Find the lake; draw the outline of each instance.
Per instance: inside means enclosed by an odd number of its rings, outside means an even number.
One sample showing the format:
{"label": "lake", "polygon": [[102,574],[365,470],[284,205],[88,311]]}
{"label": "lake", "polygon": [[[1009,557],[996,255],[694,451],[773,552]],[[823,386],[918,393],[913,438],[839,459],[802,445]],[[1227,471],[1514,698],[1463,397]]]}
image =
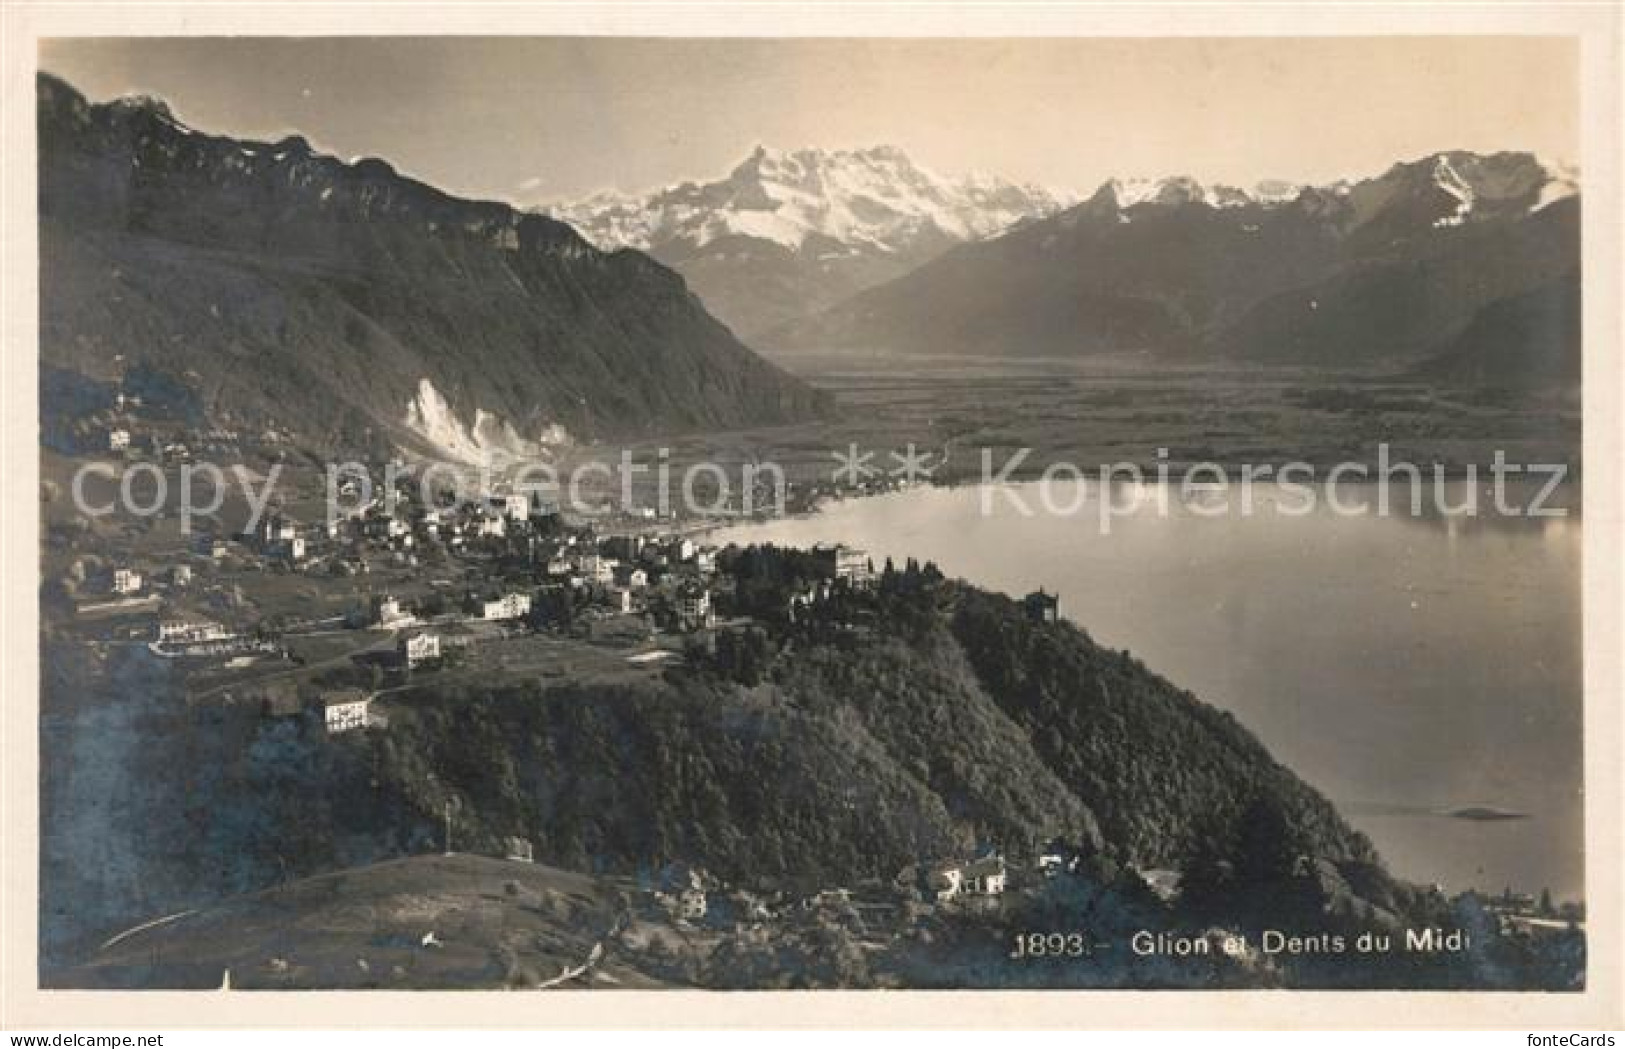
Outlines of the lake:
{"label": "lake", "polygon": [[[1301,517],[1278,512],[1298,503],[1284,490],[1260,484],[1253,513],[1209,516],[1174,490],[1147,486],[1113,496],[1120,506],[1137,500],[1139,510],[1113,519],[1108,535],[1098,527],[1098,487],[1052,488],[1050,504],[1069,513],[1046,513],[1034,486],[925,488],[828,504],[817,514],[731,527],[717,532],[713,541],[804,546],[839,541],[868,550],[879,567],[885,558],[933,560],[948,574],[1017,596],[1041,587],[1060,594],[1062,612],[1103,644],[1130,650],[1153,669],[1214,705],[1233,711],[1286,764],[1333,799],[1352,822],[1368,833],[1397,875],[1450,888],[1515,889],[1578,899],[1583,891],[1581,536],[1578,491],[1565,484],[1554,502],[1573,507],[1568,518],[1515,518],[1496,515],[1339,515],[1322,502]],[[1470,806],[1526,814],[1524,819],[1468,820],[1442,814]],[[1343,484],[1344,504],[1376,508],[1374,488]],[[1465,497],[1465,482],[1452,482],[1446,494],[1452,507]],[[1025,517],[1007,496],[1023,500],[1035,513]]]}

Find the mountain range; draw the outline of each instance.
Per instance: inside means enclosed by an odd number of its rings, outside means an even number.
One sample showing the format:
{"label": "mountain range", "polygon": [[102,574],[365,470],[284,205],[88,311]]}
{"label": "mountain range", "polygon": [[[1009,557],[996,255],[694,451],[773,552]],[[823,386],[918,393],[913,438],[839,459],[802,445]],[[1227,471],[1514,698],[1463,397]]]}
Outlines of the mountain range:
{"label": "mountain range", "polygon": [[224,423],[291,430],[309,441],[401,447],[457,458],[532,452],[543,445],[572,439],[783,423],[825,413],[830,400],[752,353],[708,313],[679,276],[639,251],[600,251],[563,223],[497,203],[459,199],[407,177],[377,158],[348,162],[318,152],[297,135],[269,144],[206,134],[183,125],[160,100],[132,97],[94,106],[62,80],[43,74],[38,79],[41,361],[47,368],[108,384],[137,373],[178,388],[195,410]]}
{"label": "mountain range", "polygon": [[925,170],[894,146],[852,150],[775,150],[759,147],[722,179],[703,183],[688,182],[640,195],[602,193],[546,209],[603,249],[636,248],[681,271],[711,310],[747,338],[834,305],[860,291],[905,274],[956,245],[976,241],[1060,210],[1063,201],[1050,191],[989,176],[948,177]]}
{"label": "mountain range", "polygon": [[[757,340],[766,349],[852,348],[910,353],[1069,358],[1126,354],[1152,364],[1215,360],[1255,364],[1422,371],[1499,384],[1578,380],[1578,296],[1550,292],[1579,282],[1579,196],[1574,175],[1527,154],[1446,152],[1399,164],[1375,178],[1320,187],[1266,184],[1250,193],[1179,178],[1149,183],[1107,182],[1085,201],[1056,214],[1024,223],[993,238],[962,244],[897,279],[864,291],[806,320],[788,323]],[[1497,321],[1513,315],[1523,320],[1510,329]]]}
{"label": "mountain range", "polygon": [[632,197],[598,196],[542,214],[450,196],[371,158],[340,161],[294,135],[274,143],[242,141],[188,128],[158,99],[128,98],[94,106],[68,84],[43,73],[38,81],[42,373],[55,390],[78,381],[158,387],[223,425],[293,431],[312,444],[356,444],[464,459],[524,455],[570,440],[779,424],[827,415],[832,400],[753,353],[733,332],[774,355],[817,349],[1002,357],[1125,358],[1150,367],[1216,363],[1366,371],[1485,385],[1569,385],[1579,380],[1579,190],[1573,173],[1524,153],[1445,152],[1398,164],[1374,178],[1315,187],[1269,181],[1245,190],[1179,178],[1111,181],[1070,207],[1055,192],[989,177],[945,178],[920,168],[898,149],[755,151],[724,179]]}

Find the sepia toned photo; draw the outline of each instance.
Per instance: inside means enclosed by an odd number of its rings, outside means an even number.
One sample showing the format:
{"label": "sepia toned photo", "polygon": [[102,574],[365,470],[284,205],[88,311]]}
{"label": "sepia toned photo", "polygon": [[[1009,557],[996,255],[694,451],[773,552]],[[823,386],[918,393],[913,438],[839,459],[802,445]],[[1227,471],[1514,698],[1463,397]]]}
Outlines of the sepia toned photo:
{"label": "sepia toned photo", "polygon": [[1599,885],[1587,816],[1589,532],[1588,443],[1587,309],[1602,301],[1581,253],[1589,189],[1579,40],[1566,35],[268,35],[41,35],[33,69],[37,264],[37,448],[37,596],[37,901],[32,982],[47,992],[588,992],[594,1002],[637,991],[1511,992],[1548,1001],[1598,992],[1596,907],[1617,921],[1618,869]]}

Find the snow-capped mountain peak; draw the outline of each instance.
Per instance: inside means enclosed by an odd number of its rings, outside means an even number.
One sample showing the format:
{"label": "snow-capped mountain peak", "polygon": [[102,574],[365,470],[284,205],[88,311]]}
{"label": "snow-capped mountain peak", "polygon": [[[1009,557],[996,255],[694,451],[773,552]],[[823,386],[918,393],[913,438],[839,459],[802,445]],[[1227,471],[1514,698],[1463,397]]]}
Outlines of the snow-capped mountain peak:
{"label": "snow-capped mountain peak", "polygon": [[1525,153],[1478,154],[1459,151],[1435,153],[1411,162],[1397,164],[1381,176],[1356,180],[1345,179],[1318,186],[1279,180],[1262,180],[1248,190],[1221,184],[1203,184],[1189,177],[1109,179],[1091,199],[1093,209],[1116,207],[1121,222],[1132,221],[1134,209],[1149,205],[1172,207],[1201,204],[1214,208],[1257,206],[1272,208],[1292,204],[1313,207],[1338,199],[1351,201],[1358,223],[1407,199],[1432,214],[1427,221],[1439,228],[1460,226],[1509,209],[1538,210],[1579,192],[1578,173],[1572,165],[1544,161]]}
{"label": "snow-capped mountain peak", "polygon": [[1206,185],[1188,176],[1173,176],[1159,179],[1134,178],[1109,180],[1103,188],[1109,188],[1120,209],[1129,209],[1145,204],[1176,206],[1199,203],[1216,208],[1240,207],[1261,199],[1237,187],[1220,184]]}
{"label": "snow-capped mountain peak", "polygon": [[695,250],[732,235],[770,242],[793,252],[842,248],[853,251],[907,253],[923,240],[933,244],[984,238],[1024,220],[1049,214],[1061,207],[1055,196],[1046,190],[985,175],[950,178],[922,168],[895,146],[850,150],[801,149],[788,151],[758,146],[723,179],[703,184],[686,183],[639,196],[603,193],[546,209],[604,248],[631,247],[658,252],[678,244]]}

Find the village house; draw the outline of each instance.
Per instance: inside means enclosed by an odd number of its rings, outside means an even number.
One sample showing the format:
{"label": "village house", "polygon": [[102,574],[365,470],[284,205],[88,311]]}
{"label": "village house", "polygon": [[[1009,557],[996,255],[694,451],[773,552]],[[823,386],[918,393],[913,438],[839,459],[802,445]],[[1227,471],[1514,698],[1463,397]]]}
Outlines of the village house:
{"label": "village house", "polygon": [[401,662],[409,668],[415,668],[427,662],[439,659],[441,655],[440,639],[438,635],[426,632],[404,634],[398,641],[397,649]]}
{"label": "village house", "polygon": [[708,548],[701,548],[696,551],[693,558],[694,566],[699,573],[707,575],[713,574],[716,570],[716,550]]}
{"label": "village house", "polygon": [[[439,508],[430,507],[417,512],[413,518],[416,530],[427,539],[434,540],[440,538],[442,531],[442,526],[447,522],[447,515]],[[414,533],[408,531],[408,538]]]}
{"label": "village house", "polygon": [[189,584],[192,578],[192,570],[190,566],[184,565],[177,565],[172,568],[171,573],[171,585],[177,587],[185,586]]}
{"label": "village house", "polygon": [[996,896],[1004,893],[1007,883],[1007,868],[1002,857],[994,854],[966,863],[951,862],[939,864],[930,869],[926,877],[926,886],[938,902],[946,902],[960,896]]}
{"label": "village house", "polygon": [[221,624],[207,620],[186,620],[177,619],[160,621],[157,626],[157,640],[162,643],[198,643],[228,639],[231,635]]}
{"label": "village house", "polygon": [[191,452],[187,445],[179,441],[175,441],[163,445],[158,454],[164,459],[170,461],[181,461],[190,460]]}
{"label": "village house", "polygon": [[867,552],[837,544],[816,546],[811,551],[822,574],[827,578],[846,581],[855,586],[862,586],[869,583],[873,574]]}
{"label": "village house", "polygon": [[654,875],[654,896],[673,916],[690,921],[702,920],[707,914],[707,888],[715,888],[714,881],[703,871],[678,861],[667,865]]}
{"label": "village house", "polygon": [[388,593],[374,596],[371,602],[371,620],[374,625],[387,628],[403,625],[410,622],[413,617],[403,609],[398,599]]}
{"label": "village house", "polygon": [[935,866],[927,874],[925,878],[926,888],[930,891],[937,902],[945,902],[957,896],[961,890],[963,879],[962,867],[956,863],[948,863]]}
{"label": "village house", "polygon": [[829,598],[831,591],[831,584],[827,579],[790,595],[787,605],[787,615],[791,622],[797,622],[807,610]]}
{"label": "village house", "polygon": [[1004,893],[1007,884],[1008,874],[1004,859],[997,855],[989,855],[976,860],[966,865],[963,869],[962,891],[971,895],[994,896]]}
{"label": "village house", "polygon": [[711,627],[714,623],[714,617],[710,591],[705,586],[690,582],[680,586],[676,596],[675,607],[678,618],[687,629],[703,629]]}
{"label": "village house", "polygon": [[135,594],[141,590],[144,582],[142,574],[138,571],[126,568],[119,568],[113,573],[112,589],[114,593],[125,595]]}
{"label": "village house", "polygon": [[707,913],[707,896],[703,890],[695,888],[682,890],[677,896],[677,917],[689,921],[698,921],[704,919]]}
{"label": "village house", "polygon": [[642,590],[648,586],[648,574],[644,569],[635,566],[621,565],[614,570],[614,580],[616,584],[629,590]]}
{"label": "village house", "polygon": [[1037,857],[1037,868],[1047,877],[1053,877],[1069,869],[1070,864],[1064,850],[1053,844],[1045,847]]}
{"label": "village house", "polygon": [[612,611],[622,614],[630,614],[633,610],[633,595],[630,589],[623,587],[614,587],[606,591],[606,602]]}
{"label": "village house", "polygon": [[108,446],[110,451],[125,451],[129,449],[131,441],[131,436],[128,430],[120,428],[111,430],[108,435]]}
{"label": "village house", "polygon": [[695,544],[688,537],[676,536],[668,543],[666,552],[671,561],[686,562],[693,558],[695,553]]}
{"label": "village house", "polygon": [[1053,624],[1058,621],[1059,596],[1046,593],[1041,587],[1039,590],[1029,594],[1022,600],[1023,607],[1029,619],[1037,623]]}
{"label": "village house", "polygon": [[367,727],[371,700],[371,695],[358,689],[345,689],[324,693],[321,698],[326,730],[330,735]]}
{"label": "village house", "polygon": [[369,537],[381,541],[391,541],[410,535],[410,526],[403,520],[393,516],[377,516],[368,520],[366,524],[366,530]]}
{"label": "village house", "polygon": [[483,619],[496,621],[517,619],[529,614],[531,607],[531,599],[528,594],[509,592],[498,598],[484,601],[481,606],[481,614]]}
{"label": "village house", "polygon": [[577,570],[589,581],[600,584],[608,584],[614,581],[615,561],[596,552],[589,551],[577,556]]}
{"label": "village house", "polygon": [[283,544],[290,542],[298,537],[296,523],[277,513],[266,517],[259,521],[256,527],[255,538],[262,549],[269,550],[281,548]]}
{"label": "village house", "polygon": [[511,861],[530,863],[534,862],[533,855],[533,846],[530,839],[517,836],[511,836],[504,839],[504,858]]}

